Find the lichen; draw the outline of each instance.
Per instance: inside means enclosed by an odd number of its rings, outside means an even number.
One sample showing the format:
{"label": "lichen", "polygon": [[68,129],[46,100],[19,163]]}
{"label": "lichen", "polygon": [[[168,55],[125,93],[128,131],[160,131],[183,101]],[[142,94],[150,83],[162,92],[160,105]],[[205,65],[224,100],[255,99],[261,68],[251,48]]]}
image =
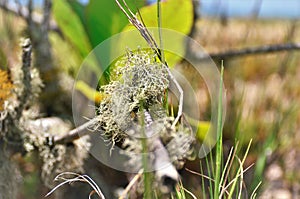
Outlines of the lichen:
{"label": "lichen", "polygon": [[[0,148],[0,177],[1,175],[0,182],[0,199],[9,198],[17,198],[18,193],[20,185],[21,185],[22,178],[20,173],[15,163],[10,160],[10,156],[9,158],[7,152],[2,148]],[[2,144],[0,140],[0,147],[1,145]]]}
{"label": "lichen", "polygon": [[164,65],[154,60],[154,56],[150,56],[146,51],[139,51],[135,53],[129,51],[126,56],[122,58],[116,63],[116,67],[113,72],[114,76],[113,80],[109,84],[102,87],[101,90],[106,96],[101,102],[97,109],[98,116],[99,120],[95,124],[95,126],[100,127],[105,138],[113,143],[127,137],[127,131],[130,130],[136,119],[135,114],[139,108],[141,102],[142,100],[147,108],[158,104],[162,104],[163,95],[169,85],[168,74]]}
{"label": "lichen", "polygon": [[0,112],[4,111],[4,102],[10,97],[12,93],[13,85],[9,78],[7,71],[0,70]]}
{"label": "lichen", "polygon": [[[169,79],[167,66],[157,61],[154,55],[142,50],[134,52],[128,51],[126,55],[116,62],[114,69],[111,73],[113,77],[110,83],[101,87],[101,91],[106,97],[102,100],[97,109],[97,122],[93,125],[99,129],[105,139],[111,142],[113,147],[115,143],[121,141],[123,149],[122,153],[128,156],[129,160],[126,164],[137,171],[142,167],[142,152],[141,141],[139,138],[142,131],[140,123],[140,119],[145,117],[150,117],[150,121],[145,129],[149,135],[148,144],[148,148],[150,156],[148,161],[151,165],[155,161],[155,157],[151,156],[151,152],[157,149],[151,148],[151,143],[156,139],[160,139],[162,143],[165,147],[169,154],[170,159],[175,165],[178,168],[182,167],[184,160],[192,155],[193,144],[195,140],[191,129],[180,124],[173,128],[172,125],[174,118],[168,116],[164,108],[164,99],[169,86]],[[141,108],[141,102],[143,107]]]}
{"label": "lichen", "polygon": [[[53,117],[48,118],[44,118],[26,122],[26,127],[29,127],[28,131],[32,133],[26,134],[24,147],[29,152],[36,148],[42,161],[42,169],[41,174],[44,184],[49,187],[53,187],[54,183],[53,180],[55,176],[63,172],[70,171],[80,173],[84,172],[83,171],[84,160],[88,157],[88,149],[85,147],[89,145],[88,137],[83,137],[79,140],[76,140],[71,143],[67,144],[52,144],[51,140],[53,136],[65,135],[63,133],[70,131],[72,125],[69,123],[59,118]],[[82,144],[84,141],[84,147]]]}

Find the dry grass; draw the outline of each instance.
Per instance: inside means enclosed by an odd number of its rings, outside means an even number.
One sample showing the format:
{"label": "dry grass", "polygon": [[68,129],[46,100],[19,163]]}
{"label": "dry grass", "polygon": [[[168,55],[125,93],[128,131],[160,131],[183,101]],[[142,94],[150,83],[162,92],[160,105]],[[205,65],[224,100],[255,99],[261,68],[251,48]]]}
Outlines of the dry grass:
{"label": "dry grass", "polygon": [[[300,52],[282,52],[264,55],[255,55],[225,60],[225,74],[224,79],[227,92],[227,120],[225,124],[224,135],[225,140],[240,139],[240,147],[245,148],[250,139],[253,138],[253,146],[248,157],[245,161],[246,168],[258,159],[262,152],[267,152],[267,164],[265,170],[269,171],[269,165],[277,165],[282,173],[276,180],[281,182],[282,188],[292,194],[291,190],[299,188],[300,170],[298,161],[300,152],[300,113],[299,109],[300,93]],[[300,42],[300,31],[299,22],[282,20],[272,21],[229,20],[227,25],[222,25],[218,20],[210,19],[204,19],[197,22],[196,38],[208,52],[221,52],[231,49],[237,49],[245,47],[292,42]],[[6,55],[7,62],[1,57],[0,64],[11,66],[19,63],[19,54],[17,50],[19,44],[19,40],[24,33],[25,22],[20,19],[16,19],[0,12],[0,37],[1,53]],[[71,68],[80,63],[75,55],[70,56],[66,60],[65,55],[71,47],[64,43],[64,47],[60,48],[61,43],[56,36],[51,36],[55,58],[64,68]],[[209,100],[204,83],[194,78],[195,83],[199,88],[197,94],[203,120],[210,117],[204,114],[210,111]],[[0,72],[0,79],[1,95],[4,87],[10,89],[9,82],[6,75]],[[268,172],[263,186],[269,182],[271,187],[263,187],[267,192],[275,191],[271,183],[274,179],[268,178]],[[4,100],[8,96],[6,92],[5,97],[0,97],[0,110]],[[265,145],[269,137],[273,138],[272,145]],[[286,69],[284,75],[280,74],[282,68]],[[245,182],[249,181],[245,175]]]}
{"label": "dry grass", "polygon": [[[279,166],[283,173],[280,179],[283,189],[291,193],[299,184],[300,175],[297,164],[290,164],[286,163],[297,157],[296,153],[300,151],[300,108],[299,104],[300,98],[300,88],[299,84],[300,74],[300,52],[293,51],[269,54],[248,56],[224,60],[226,68],[225,73],[225,86],[227,90],[227,111],[227,120],[225,124],[224,135],[226,139],[239,139],[243,147],[252,137],[254,142],[252,151],[246,161],[246,166],[256,161],[264,154],[266,158],[266,166],[261,168],[263,171],[268,170],[268,166],[274,163]],[[219,21],[210,19],[203,19],[197,23],[198,30],[196,38],[208,52],[221,52],[231,49],[238,49],[246,47],[293,42],[300,42],[300,26],[299,22],[293,21],[261,21],[239,20],[229,20],[227,25],[222,25]],[[264,187],[272,191],[274,187]],[[298,197],[299,191],[292,195]],[[292,156],[292,153],[294,158],[286,158]],[[263,184],[267,185],[269,183],[265,182]]]}

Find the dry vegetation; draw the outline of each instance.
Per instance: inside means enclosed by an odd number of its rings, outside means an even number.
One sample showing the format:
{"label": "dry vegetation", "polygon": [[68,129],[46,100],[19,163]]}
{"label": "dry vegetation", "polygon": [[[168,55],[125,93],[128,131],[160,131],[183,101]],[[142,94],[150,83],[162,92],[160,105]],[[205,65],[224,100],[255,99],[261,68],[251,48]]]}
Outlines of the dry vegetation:
{"label": "dry vegetation", "polygon": [[[228,103],[227,106],[227,120],[224,131],[225,137],[230,140],[237,139],[246,144],[253,137],[254,143],[251,152],[248,158],[248,164],[253,161],[260,165],[259,159],[265,155],[267,163],[264,173],[257,171],[256,175],[264,175],[263,186],[264,191],[261,198],[284,198],[299,197],[299,168],[298,155],[300,151],[300,108],[299,104],[300,98],[300,88],[299,84],[300,76],[300,51],[288,51],[284,52],[249,56],[228,59],[225,60],[225,86],[227,90]],[[281,21],[269,20],[264,21],[238,20],[229,20],[226,24],[222,24],[220,21],[211,19],[203,19],[197,23],[197,39],[209,53],[216,52],[223,52],[230,49],[238,49],[246,47],[285,43],[292,42],[300,42],[300,25],[299,21]]]}
{"label": "dry vegetation", "polygon": [[[262,175],[263,183],[261,198],[293,198],[300,197],[300,166],[300,109],[299,105],[300,97],[300,52],[292,51],[269,54],[255,55],[229,59],[225,59],[225,86],[227,90],[227,120],[225,124],[224,137],[230,147],[236,139],[240,139],[240,149],[243,149],[252,137],[254,141],[253,146],[246,161],[246,165],[257,162],[262,158],[266,158],[266,167],[262,166],[256,172],[253,168],[250,174]],[[234,20],[228,20],[225,24],[216,19],[203,19],[197,22],[196,38],[208,52],[221,52],[231,49],[238,49],[244,47],[292,42],[300,42],[300,23],[296,21],[272,21]],[[11,68],[19,63],[19,54],[18,50],[19,39],[26,34],[24,30],[24,23],[20,20],[6,14],[0,13],[0,67],[6,66]],[[73,54],[65,60],[65,54],[72,48],[64,43],[62,48],[57,35],[53,34],[51,38],[56,64],[63,65],[62,69],[71,70],[77,70],[75,65],[79,62]],[[209,109],[209,101],[205,89],[200,87],[198,92],[200,107],[204,120],[209,118],[205,114]],[[1,72],[0,77],[1,82],[0,110],[3,103],[2,88],[11,88],[6,75]],[[24,172],[32,172],[36,168],[31,161],[26,162],[20,161]],[[27,189],[37,185],[25,179]],[[249,175],[246,181],[250,182],[257,180]]]}

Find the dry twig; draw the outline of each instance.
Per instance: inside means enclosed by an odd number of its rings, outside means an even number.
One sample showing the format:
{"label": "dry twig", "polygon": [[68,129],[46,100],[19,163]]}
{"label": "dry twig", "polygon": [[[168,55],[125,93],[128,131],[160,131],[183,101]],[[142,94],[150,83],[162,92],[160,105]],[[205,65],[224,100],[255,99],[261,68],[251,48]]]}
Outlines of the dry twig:
{"label": "dry twig", "polygon": [[[57,176],[56,175],[55,181],[61,180],[64,182],[62,182],[52,189],[45,197],[47,197],[53,193],[56,190],[62,186],[68,183],[70,184],[76,182],[83,182],[87,183],[91,186],[93,190],[91,191],[89,195],[89,199],[90,199],[92,195],[96,194],[98,195],[100,199],[105,199],[105,197],[102,192],[98,185],[95,183],[93,179],[92,179],[87,175],[81,175],[76,173],[70,172],[66,172],[62,173]],[[68,176],[74,176],[73,178]]]}
{"label": "dry twig", "polygon": [[191,53],[192,58],[193,58],[200,61],[203,60],[211,58],[214,59],[222,59],[236,57],[252,55],[263,54],[279,52],[284,51],[300,50],[300,43],[284,43],[284,44],[264,45],[265,46],[249,47],[245,48],[236,50],[229,50],[224,52],[216,53],[203,54],[202,52],[193,52]]}
{"label": "dry twig", "polygon": [[121,199],[125,199],[127,195],[131,189],[136,183],[142,175],[144,171],[142,168],[132,179],[125,189],[122,193],[120,197],[118,198]]}

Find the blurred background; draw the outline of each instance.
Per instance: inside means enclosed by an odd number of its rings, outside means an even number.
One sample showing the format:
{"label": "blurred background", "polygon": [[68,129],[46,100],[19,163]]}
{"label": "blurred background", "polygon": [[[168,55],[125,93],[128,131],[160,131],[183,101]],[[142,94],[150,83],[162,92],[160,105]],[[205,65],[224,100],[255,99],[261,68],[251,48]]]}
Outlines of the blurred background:
{"label": "blurred background", "polygon": [[[238,142],[237,153],[243,155],[249,142],[254,139],[245,163],[245,167],[255,163],[245,174],[246,195],[251,192],[261,180],[262,184],[258,190],[258,198],[300,198],[300,40],[300,0],[202,0],[198,1],[180,0],[165,0],[166,6],[172,7],[162,12],[164,24],[175,22],[174,29],[189,35],[201,44],[208,54],[210,54],[218,67],[224,62],[224,81],[227,97],[227,109],[223,133],[224,155],[226,160],[230,148]],[[128,22],[114,2],[110,0],[101,1],[95,0],[18,0],[0,0],[0,69],[14,71],[14,67],[21,64],[20,38],[30,37],[33,43],[34,55],[33,65],[39,69],[45,86],[39,100],[39,117],[58,117],[68,121],[72,127],[72,115],[71,98],[74,79],[83,60],[93,48],[110,36],[127,28]],[[16,163],[20,171],[20,182],[18,198],[43,198],[53,184],[48,187],[44,185],[45,180],[40,177],[43,163],[35,152],[25,155],[15,154],[12,158]],[[126,186],[128,175],[106,167],[91,157],[84,159],[83,170],[92,177],[104,191],[108,198],[112,198],[118,188]],[[183,73],[195,86],[202,121],[210,121],[210,99],[202,77],[195,76],[192,67],[185,60],[178,60],[175,67]],[[198,197],[202,199],[202,179],[183,169],[181,172],[184,186]],[[89,192],[88,186],[76,185],[48,198],[85,198]],[[147,25],[147,18],[156,18],[156,12],[144,6],[155,6],[156,1],[128,0],[134,11],[139,7]],[[206,160],[197,160],[186,163],[186,168],[200,172],[199,162]],[[185,51],[198,51],[187,45]],[[198,138],[200,142],[203,137],[200,132]],[[177,10],[176,5],[183,8]],[[149,26],[153,25],[149,19]]]}

